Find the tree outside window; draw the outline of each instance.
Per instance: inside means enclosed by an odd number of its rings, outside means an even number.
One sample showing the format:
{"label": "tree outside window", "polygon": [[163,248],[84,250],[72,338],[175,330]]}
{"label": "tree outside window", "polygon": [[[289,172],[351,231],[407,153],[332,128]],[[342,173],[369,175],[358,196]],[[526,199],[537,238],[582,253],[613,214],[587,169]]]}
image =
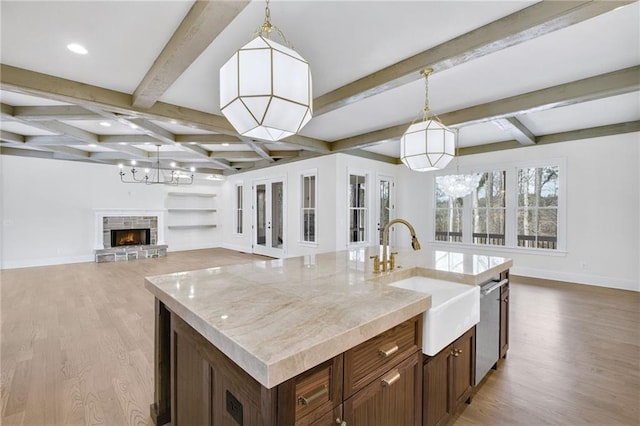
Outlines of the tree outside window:
{"label": "tree outside window", "polygon": [[558,166],[549,166],[534,168],[522,168],[518,170],[517,243],[518,247],[552,249],[556,248],[558,233]]}
{"label": "tree outside window", "polygon": [[478,188],[471,194],[473,206],[473,244],[505,245],[505,223],[506,201],[506,171],[494,171],[492,172],[484,173],[480,181]]}

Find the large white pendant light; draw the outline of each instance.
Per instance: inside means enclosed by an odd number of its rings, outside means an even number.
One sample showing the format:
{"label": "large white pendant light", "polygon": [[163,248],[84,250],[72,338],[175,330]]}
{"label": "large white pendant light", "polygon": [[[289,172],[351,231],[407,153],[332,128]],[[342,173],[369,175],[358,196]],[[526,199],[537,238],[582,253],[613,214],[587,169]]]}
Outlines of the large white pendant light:
{"label": "large white pendant light", "polygon": [[428,77],[434,71],[430,67],[420,72],[425,77],[425,103],[423,121],[411,125],[406,131],[401,138],[401,160],[410,169],[416,171],[428,171],[442,169],[451,161],[455,154],[455,133],[443,124],[435,114],[431,114],[428,103]]}
{"label": "large white pendant light", "polygon": [[[269,0],[265,12],[265,21],[256,31],[257,37],[238,50],[220,69],[220,101],[221,111],[237,131],[242,135],[270,141],[276,141],[299,132],[312,118],[312,81],[309,63],[293,49],[280,30],[270,22]],[[270,33],[274,28],[288,46],[284,46],[270,39]]]}

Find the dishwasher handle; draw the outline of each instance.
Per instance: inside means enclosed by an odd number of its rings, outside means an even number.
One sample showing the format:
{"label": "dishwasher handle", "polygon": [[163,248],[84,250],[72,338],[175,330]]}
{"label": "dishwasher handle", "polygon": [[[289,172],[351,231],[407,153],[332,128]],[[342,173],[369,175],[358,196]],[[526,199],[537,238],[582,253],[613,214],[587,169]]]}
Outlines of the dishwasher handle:
{"label": "dishwasher handle", "polygon": [[507,279],[503,279],[503,280],[496,282],[494,282],[494,284],[481,287],[481,296],[485,296],[491,293],[497,289],[508,283],[510,281]]}

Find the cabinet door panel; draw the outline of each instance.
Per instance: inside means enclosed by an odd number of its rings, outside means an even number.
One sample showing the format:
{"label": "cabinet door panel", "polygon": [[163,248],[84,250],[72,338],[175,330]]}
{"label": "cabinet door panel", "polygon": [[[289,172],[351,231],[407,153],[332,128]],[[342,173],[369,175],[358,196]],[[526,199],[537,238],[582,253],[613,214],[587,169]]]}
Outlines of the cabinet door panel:
{"label": "cabinet door panel", "polygon": [[450,392],[450,380],[452,376],[452,346],[449,346],[433,357],[427,359],[424,366],[423,409],[423,422],[424,426],[431,426],[441,424],[446,424],[451,415],[452,411]]}
{"label": "cabinet door panel", "polygon": [[189,340],[176,334],[175,336],[176,342],[174,374],[175,380],[175,404],[172,412],[173,416],[172,424],[188,424],[211,425],[211,382],[212,372],[208,363],[200,354]]}
{"label": "cabinet door panel", "polygon": [[418,426],[421,422],[420,403],[421,385],[421,352],[415,353],[369,384],[344,402],[344,419],[349,426],[386,426],[390,425],[399,426]]}
{"label": "cabinet door panel", "polygon": [[454,355],[452,355],[453,365],[452,393],[454,408],[467,401],[469,402],[472,395],[475,372],[475,359],[474,352],[475,342],[475,326],[453,343],[453,349]]}

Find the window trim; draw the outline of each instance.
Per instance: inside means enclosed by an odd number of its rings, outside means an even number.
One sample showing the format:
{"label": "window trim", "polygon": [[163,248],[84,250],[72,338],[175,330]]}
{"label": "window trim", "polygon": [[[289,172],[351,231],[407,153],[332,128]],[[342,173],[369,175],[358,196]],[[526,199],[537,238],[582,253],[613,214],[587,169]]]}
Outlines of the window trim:
{"label": "window trim", "polygon": [[[455,170],[441,170],[430,175],[430,198],[431,202],[428,240],[429,244],[438,248],[455,249],[480,249],[495,252],[504,252],[521,253],[556,256],[565,256],[567,244],[566,238],[567,232],[566,220],[567,210],[567,182],[568,168],[566,156],[539,160],[489,164],[472,167],[460,167]],[[464,241],[460,243],[453,242],[437,241],[435,237],[436,222],[435,224],[436,197],[435,188],[437,176],[453,174],[474,173],[484,173],[499,170],[506,170],[505,231],[505,246],[499,246],[484,244],[475,244],[471,241]],[[517,246],[517,181],[518,168],[538,168],[548,166],[558,166],[559,173],[558,182],[558,201],[557,244],[555,249],[530,248]],[[470,227],[472,220],[471,216],[472,207],[470,202],[464,202],[463,207],[463,213],[468,215],[462,219],[469,222]],[[465,227],[467,223],[463,221],[463,239],[465,234]],[[465,200],[470,199],[470,195],[464,197]]]}
{"label": "window trim", "polygon": [[[299,233],[298,244],[302,246],[313,247],[319,247],[318,237],[319,239],[318,226],[318,172],[316,168],[299,172],[298,180],[300,187],[299,195],[300,193],[299,210],[300,208],[299,218],[300,222],[299,229]],[[304,177],[315,177],[314,184],[314,190],[315,200],[313,209],[314,213],[314,241],[308,241],[304,239],[304,213],[305,209],[304,204],[304,193],[305,189],[304,184]]]}

